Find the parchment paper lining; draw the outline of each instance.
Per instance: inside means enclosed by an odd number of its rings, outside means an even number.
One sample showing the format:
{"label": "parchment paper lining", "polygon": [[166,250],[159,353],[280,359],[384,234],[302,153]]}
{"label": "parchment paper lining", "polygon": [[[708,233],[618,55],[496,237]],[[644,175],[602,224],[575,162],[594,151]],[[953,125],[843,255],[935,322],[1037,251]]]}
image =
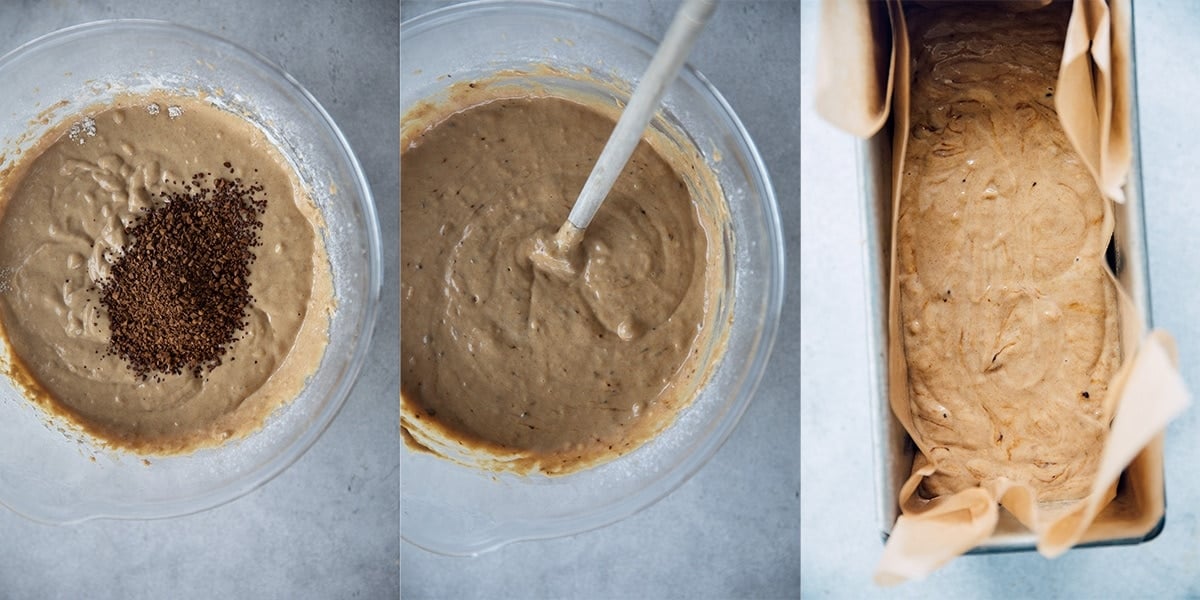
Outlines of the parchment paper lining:
{"label": "parchment paper lining", "polygon": [[[1034,502],[1032,489],[1021,483],[1000,479],[953,495],[924,500],[915,494],[920,481],[937,468],[919,448],[912,474],[902,487],[898,498],[902,513],[891,533],[876,574],[877,583],[888,585],[922,577],[992,536],[1003,508],[1037,535],[1039,553],[1052,558],[1081,542],[1146,535],[1163,514],[1162,431],[1189,401],[1178,370],[1173,340],[1162,330],[1144,334],[1144,319],[1110,271],[1119,299],[1123,365],[1110,382],[1105,418],[1113,418],[1095,481],[1086,499],[1051,506]],[[884,17],[878,5],[867,2],[855,9],[835,0],[823,2],[822,35],[818,71],[817,110],[832,123],[860,137],[872,136],[886,123],[890,107],[894,126],[893,150],[891,271],[889,296],[888,385],[892,412],[915,440],[909,409],[907,365],[899,329],[899,290],[896,276],[896,227],[909,120],[910,46],[901,1],[888,0]],[[1107,199],[1122,203],[1132,154],[1129,1],[1073,0],[1054,102],[1066,134]],[[892,45],[886,69],[882,65],[880,44]],[[879,35],[878,19],[887,17],[890,23],[889,35]],[[1111,205],[1106,203],[1105,236],[1112,233]],[[890,91],[891,103],[874,101],[878,89]],[[1025,2],[1021,9],[1035,10],[1047,2]]]}

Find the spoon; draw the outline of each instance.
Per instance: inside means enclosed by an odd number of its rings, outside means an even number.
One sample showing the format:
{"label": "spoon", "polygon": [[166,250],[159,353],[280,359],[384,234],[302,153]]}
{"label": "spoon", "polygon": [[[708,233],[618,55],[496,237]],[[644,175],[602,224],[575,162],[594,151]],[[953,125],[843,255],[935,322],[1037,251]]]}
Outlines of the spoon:
{"label": "spoon", "polygon": [[549,243],[541,239],[535,240],[531,259],[536,266],[550,273],[563,277],[572,277],[576,270],[567,257],[580,245],[584,232],[633,153],[669,85],[675,78],[696,39],[716,7],[716,0],[684,0],[674,17],[670,26],[595,164],[566,221],[557,231]]}

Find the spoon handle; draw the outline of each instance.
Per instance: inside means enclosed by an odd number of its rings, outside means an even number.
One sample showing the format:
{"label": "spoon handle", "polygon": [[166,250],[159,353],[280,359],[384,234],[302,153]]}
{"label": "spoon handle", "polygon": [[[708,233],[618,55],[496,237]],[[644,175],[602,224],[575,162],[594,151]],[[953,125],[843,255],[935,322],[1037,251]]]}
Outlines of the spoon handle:
{"label": "spoon handle", "polygon": [[715,9],[716,0],[684,0],[677,12],[666,34],[618,121],[616,126],[591,172],[568,217],[568,222],[580,231],[588,226],[638,144],[667,87],[674,79],[700,32]]}

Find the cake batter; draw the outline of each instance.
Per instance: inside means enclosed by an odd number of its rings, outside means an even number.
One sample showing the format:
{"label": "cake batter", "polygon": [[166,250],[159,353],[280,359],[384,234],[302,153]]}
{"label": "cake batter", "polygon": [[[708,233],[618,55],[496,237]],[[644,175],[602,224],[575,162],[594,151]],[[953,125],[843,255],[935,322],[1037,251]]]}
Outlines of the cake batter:
{"label": "cake batter", "polygon": [[1033,486],[1041,502],[1083,498],[1090,490],[1108,426],[1102,411],[1109,382],[1120,363],[1116,295],[1104,263],[1112,227],[1103,196],[1061,129],[1053,99],[1070,5],[1062,4],[1024,14],[982,7],[909,12],[914,65],[911,105],[912,126],[906,155],[898,229],[898,271],[904,347],[908,365],[911,409],[919,440],[940,469],[922,483],[925,496],[949,494],[1001,477]]}
{"label": "cake batter", "polygon": [[[298,394],[318,364],[325,347],[332,293],[327,256],[316,228],[321,218],[289,165],[260,130],[245,120],[197,99],[165,95],[123,97],[109,106],[94,107],[53,131],[5,176],[0,191],[0,323],[13,359],[5,370],[36,402],[51,413],[62,415],[106,445],[145,454],[174,454],[216,445],[259,429],[269,413]],[[221,350],[219,360],[180,372],[149,372],[113,351],[109,316],[100,296],[128,242],[127,233],[170,193],[194,192],[198,173],[211,185],[220,177],[262,187],[255,196],[266,200],[248,279],[251,297],[237,339]],[[198,271],[187,276],[221,278],[221,273]]]}
{"label": "cake batter", "polygon": [[445,438],[463,447],[523,456],[517,467],[560,475],[631,451],[671,421],[704,375],[698,349],[711,333],[717,266],[709,258],[716,228],[702,218],[683,179],[643,140],[585,234],[568,270],[539,269],[531,260],[537,242],[549,240],[563,223],[615,122],[580,104],[557,97],[497,99],[459,111],[416,136],[402,153],[401,235],[402,394],[407,405],[401,417],[407,442],[414,443],[415,434]]}

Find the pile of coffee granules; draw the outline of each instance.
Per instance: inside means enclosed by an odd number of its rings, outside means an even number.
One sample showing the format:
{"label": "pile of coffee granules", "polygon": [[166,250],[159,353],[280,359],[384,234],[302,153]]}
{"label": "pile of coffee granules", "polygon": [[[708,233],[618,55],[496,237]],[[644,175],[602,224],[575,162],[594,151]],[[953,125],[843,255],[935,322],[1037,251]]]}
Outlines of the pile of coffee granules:
{"label": "pile of coffee granules", "polygon": [[99,283],[100,301],[109,314],[111,337],[107,353],[123,358],[137,374],[146,380],[152,373],[177,375],[189,370],[196,378],[222,364],[222,357],[246,326],[246,310],[253,300],[249,290],[249,270],[256,257],[251,249],[260,245],[261,216],[267,205],[260,185],[243,186],[241,179],[211,178],[211,174],[197,173],[181,192],[159,194],[163,201],[144,211],[126,231],[128,242],[112,266],[109,278]]}

